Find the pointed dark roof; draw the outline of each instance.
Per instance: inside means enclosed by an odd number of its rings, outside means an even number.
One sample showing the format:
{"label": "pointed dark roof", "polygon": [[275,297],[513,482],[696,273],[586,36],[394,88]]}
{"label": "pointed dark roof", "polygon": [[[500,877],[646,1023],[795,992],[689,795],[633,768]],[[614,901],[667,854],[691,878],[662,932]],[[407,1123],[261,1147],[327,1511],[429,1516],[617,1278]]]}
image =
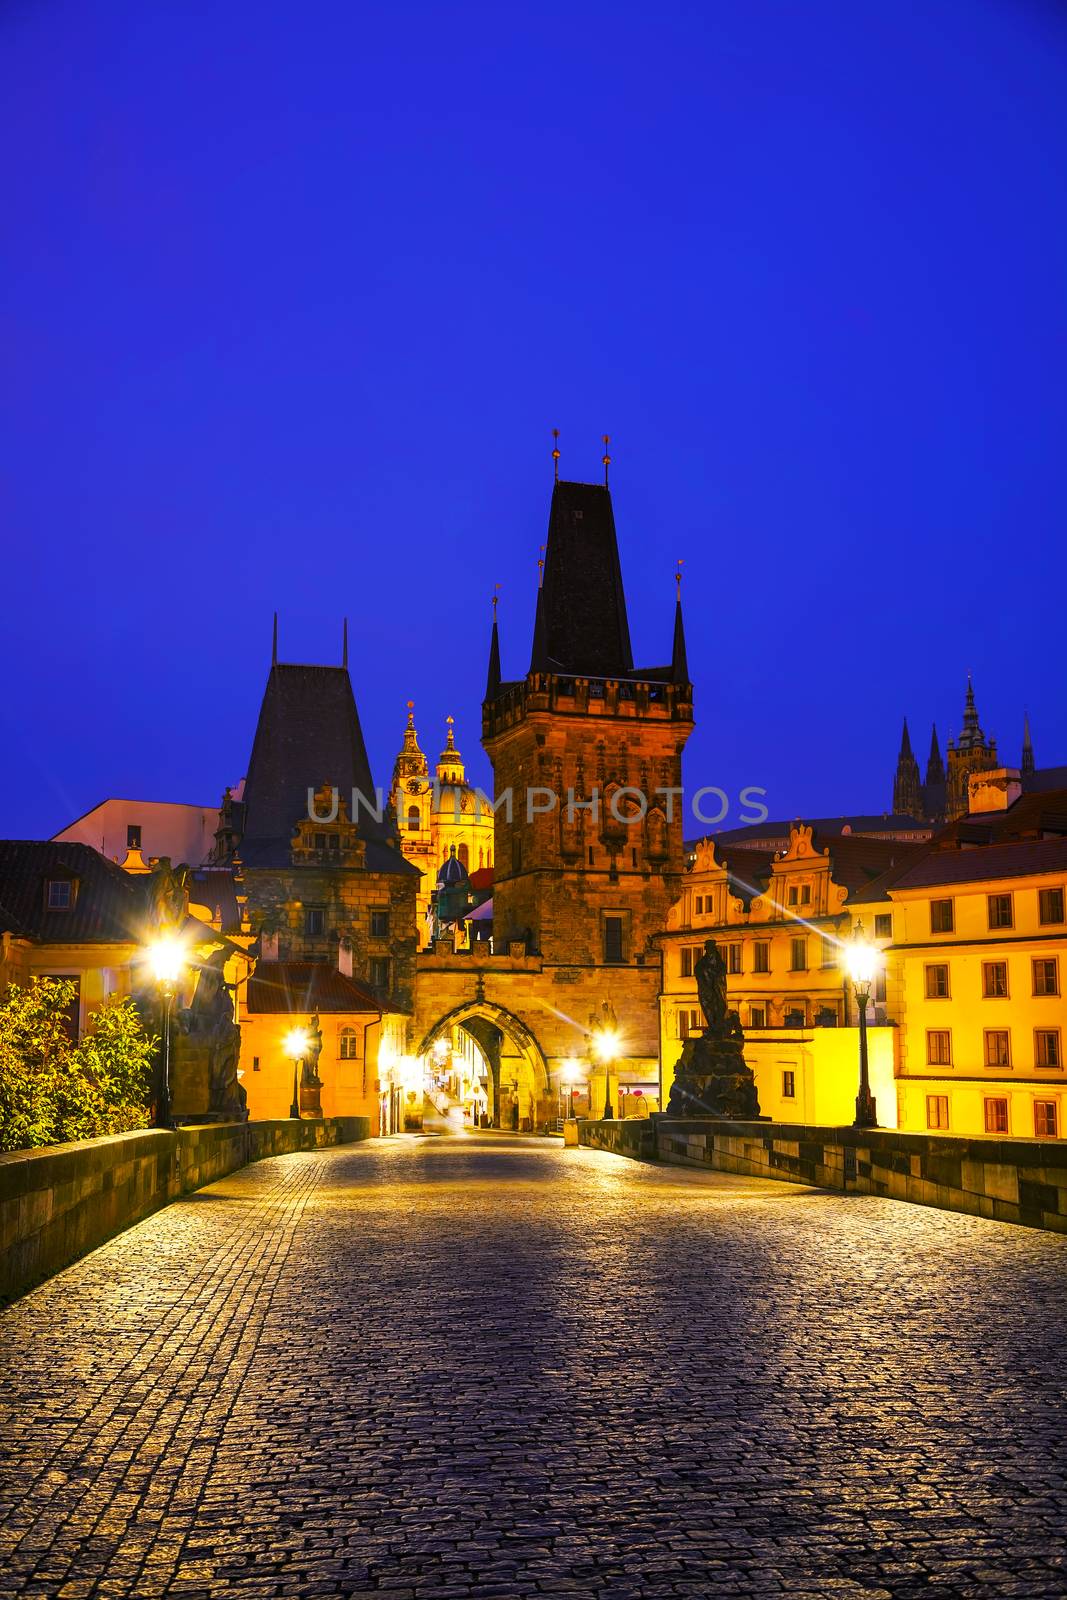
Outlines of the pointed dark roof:
{"label": "pointed dark roof", "polygon": [[553,488],[543,583],[538,599],[544,636],[542,669],[603,677],[624,677],[633,673],[633,661],[611,498],[606,486],[560,481]]}
{"label": "pointed dark roof", "polygon": [[903,724],[902,738],[898,760],[909,758],[913,755],[907,721],[905,716]]}
{"label": "pointed dark roof", "polygon": [[[281,843],[287,852],[295,826],[307,813],[307,791],[326,784],[336,786],[348,805],[353,787],[375,804],[375,791],[348,671],[344,667],[274,663],[267,681],[243,793],[245,817],[241,851],[244,860],[253,859],[249,846]],[[358,832],[367,838],[384,838],[388,829],[361,810],[357,823]]]}
{"label": "pointed dark roof", "polygon": [[945,772],[937,735],[936,724],[932,724],[931,739],[926,772],[926,784],[945,784]]}
{"label": "pointed dark roof", "polygon": [[498,625],[494,606],[494,611],[485,697],[486,701],[495,698],[499,690],[501,679],[500,655]]}
{"label": "pointed dark roof", "polygon": [[680,592],[676,604],[672,658],[672,681],[677,684],[688,684],[689,676],[681,599]]}

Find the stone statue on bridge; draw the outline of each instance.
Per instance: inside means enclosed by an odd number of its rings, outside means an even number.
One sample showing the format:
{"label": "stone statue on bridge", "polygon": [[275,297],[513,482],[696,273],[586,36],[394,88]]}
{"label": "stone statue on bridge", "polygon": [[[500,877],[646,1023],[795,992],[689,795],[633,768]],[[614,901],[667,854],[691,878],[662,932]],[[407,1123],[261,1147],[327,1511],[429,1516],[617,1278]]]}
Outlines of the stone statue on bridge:
{"label": "stone statue on bridge", "polygon": [[759,1118],[760,1112],[753,1073],[744,1060],[744,1034],[738,1012],[728,1007],[726,962],[714,940],[707,940],[694,969],[698,995],[706,1026],[701,1034],[686,1040],[678,1063],[667,1109],[670,1116],[749,1120]]}

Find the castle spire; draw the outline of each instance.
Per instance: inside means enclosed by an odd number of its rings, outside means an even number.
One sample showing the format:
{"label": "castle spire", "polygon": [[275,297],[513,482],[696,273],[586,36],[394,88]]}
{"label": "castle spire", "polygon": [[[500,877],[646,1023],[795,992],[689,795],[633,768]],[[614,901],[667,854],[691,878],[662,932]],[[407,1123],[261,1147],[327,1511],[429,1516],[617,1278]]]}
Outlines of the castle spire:
{"label": "castle spire", "polygon": [[1035,771],[1035,759],[1031,735],[1028,713],[1024,713],[1024,726],[1021,765],[1021,773],[1024,779],[1033,776]]}
{"label": "castle spire", "polygon": [[904,720],[893,791],[893,810],[896,815],[923,816],[923,796],[918,763],[912,750],[906,717]]}
{"label": "castle spire", "polygon": [[936,724],[932,724],[931,739],[925,779],[927,785],[934,783],[945,783],[945,772],[939,746]]}

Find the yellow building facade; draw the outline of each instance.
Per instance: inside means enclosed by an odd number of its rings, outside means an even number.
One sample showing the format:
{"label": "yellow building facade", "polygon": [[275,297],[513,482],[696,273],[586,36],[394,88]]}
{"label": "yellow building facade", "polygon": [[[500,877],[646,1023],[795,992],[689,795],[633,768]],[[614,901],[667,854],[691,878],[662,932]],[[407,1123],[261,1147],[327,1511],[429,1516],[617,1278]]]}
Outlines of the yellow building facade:
{"label": "yellow building facade", "polygon": [[[853,1121],[859,1060],[858,1020],[841,959],[843,945],[852,933],[851,892],[914,848],[899,841],[842,836],[823,846],[809,827],[799,823],[790,828],[788,847],[774,853],[722,848],[712,838],[697,842],[679,899],[671,909],[661,940],[663,978],[660,999],[661,1104],[666,1104],[685,1040],[704,1028],[694,971],[705,941],[712,938],[724,953],[729,1001],[745,1029],[745,1060],[754,1073],[762,1113],[778,1121],[831,1124]],[[871,1082],[882,1126],[896,1126],[896,1077],[900,1038],[887,1009],[887,985],[875,985],[867,1018]]]}
{"label": "yellow building facade", "polygon": [[1065,1009],[1062,989],[1067,968],[1067,837],[937,848],[886,888],[884,899],[854,909],[867,934],[883,946],[902,1043],[897,1089],[899,1124],[908,1130],[1009,1137],[1064,1137],[1067,1102],[1064,1068]]}

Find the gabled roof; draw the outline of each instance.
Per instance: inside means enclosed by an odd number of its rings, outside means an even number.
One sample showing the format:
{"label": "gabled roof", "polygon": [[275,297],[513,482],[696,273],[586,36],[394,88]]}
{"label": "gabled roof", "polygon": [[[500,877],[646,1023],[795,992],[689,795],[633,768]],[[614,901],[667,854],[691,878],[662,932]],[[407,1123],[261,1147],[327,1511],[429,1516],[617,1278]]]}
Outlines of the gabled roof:
{"label": "gabled roof", "polygon": [[256,1014],[369,1013],[381,1015],[382,1007],[369,988],[330,965],[302,962],[260,962],[248,981],[247,1010]]}
{"label": "gabled roof", "polygon": [[[7,930],[40,943],[143,943],[151,922],[146,876],[133,877],[88,845],[70,842],[10,840],[0,842],[0,922]],[[51,911],[46,905],[47,885],[51,879],[78,880],[71,908]]]}
{"label": "gabled roof", "polygon": [[[902,834],[913,833],[929,837],[933,830],[930,824],[909,815],[896,813],[842,816],[816,819],[803,818],[826,845],[832,836],[844,835],[882,837],[890,833]],[[755,842],[781,841],[783,845],[788,841],[790,830],[801,819],[795,818],[787,821],[768,820],[712,832],[716,844],[754,846]],[[695,841],[686,843],[687,850],[694,847]]]}

